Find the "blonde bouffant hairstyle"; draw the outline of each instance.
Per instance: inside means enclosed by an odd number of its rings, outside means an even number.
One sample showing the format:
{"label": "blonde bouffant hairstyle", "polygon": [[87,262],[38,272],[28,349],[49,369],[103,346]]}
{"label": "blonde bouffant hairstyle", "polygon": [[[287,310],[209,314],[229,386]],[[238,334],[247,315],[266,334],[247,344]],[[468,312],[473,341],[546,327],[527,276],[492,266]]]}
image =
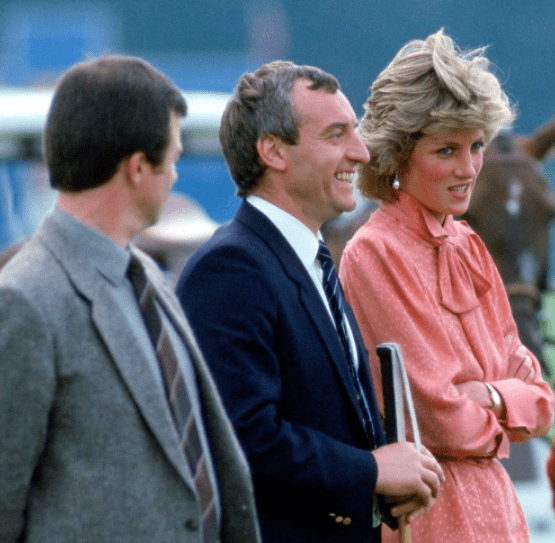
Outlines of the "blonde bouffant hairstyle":
{"label": "blonde bouffant hairstyle", "polygon": [[483,131],[486,145],[492,140],[501,128],[508,127],[514,118],[514,111],[497,78],[490,69],[490,62],[484,55],[484,47],[463,53],[442,29],[423,40],[415,40],[407,43],[381,73],[371,87],[371,93],[365,105],[365,112],[359,128],[359,135],[370,151],[371,157],[370,163],[358,166],[358,186],[364,197],[381,201],[393,201],[397,192],[390,187],[398,172],[408,160],[418,139],[426,134],[435,135],[449,129],[479,129]]}

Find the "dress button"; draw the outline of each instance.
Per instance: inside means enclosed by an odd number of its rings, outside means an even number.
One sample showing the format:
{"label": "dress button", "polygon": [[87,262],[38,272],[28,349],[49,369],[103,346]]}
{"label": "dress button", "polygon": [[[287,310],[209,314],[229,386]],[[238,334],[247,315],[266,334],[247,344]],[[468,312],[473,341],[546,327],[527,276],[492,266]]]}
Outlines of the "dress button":
{"label": "dress button", "polygon": [[343,525],[347,526],[351,524],[352,520],[348,517],[343,520]]}
{"label": "dress button", "polygon": [[185,526],[189,531],[198,531],[200,526],[198,521],[194,519],[190,519],[186,521]]}

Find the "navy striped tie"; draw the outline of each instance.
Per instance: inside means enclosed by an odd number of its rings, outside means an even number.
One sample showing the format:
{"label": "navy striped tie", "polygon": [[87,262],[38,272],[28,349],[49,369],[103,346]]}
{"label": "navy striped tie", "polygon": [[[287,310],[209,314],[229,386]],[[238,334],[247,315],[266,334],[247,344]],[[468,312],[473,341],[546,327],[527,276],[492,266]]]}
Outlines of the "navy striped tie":
{"label": "navy striped tie", "polygon": [[323,273],[323,284],[325,293],[329,302],[331,311],[352,377],[363,416],[366,433],[373,444],[376,444],[374,429],[370,411],[354,361],[354,356],[351,343],[348,338],[347,323],[347,319],[344,310],[344,295],[335,268],[334,263],[328,248],[323,241],[320,240],[317,258],[320,262]]}
{"label": "navy striped tie", "polygon": [[204,451],[190,397],[180,368],[175,350],[160,313],[161,309],[156,301],[154,288],[148,279],[140,261],[132,254],[128,275],[134,288],[144,320],[160,364],[165,386],[167,397],[180,441],[181,447],[187,459],[199,498],[202,517],[203,543],[213,543],[219,540],[219,531],[212,484],[206,467],[206,451]]}

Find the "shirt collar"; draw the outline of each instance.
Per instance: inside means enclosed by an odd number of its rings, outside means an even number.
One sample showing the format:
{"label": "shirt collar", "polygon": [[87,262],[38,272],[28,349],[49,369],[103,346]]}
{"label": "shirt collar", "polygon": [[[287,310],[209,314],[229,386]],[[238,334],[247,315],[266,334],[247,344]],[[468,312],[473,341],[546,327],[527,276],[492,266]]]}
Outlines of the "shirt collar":
{"label": "shirt collar", "polygon": [[88,226],[79,220],[55,206],[53,213],[53,218],[75,245],[80,248],[82,252],[90,262],[104,277],[115,285],[120,285],[125,278],[130,258],[130,252],[99,231]]}
{"label": "shirt collar", "polygon": [[308,269],[314,264],[318,250],[318,237],[305,225],[294,216],[273,204],[257,196],[249,195],[246,200],[268,218],[282,234],[286,239],[300,259],[304,266]]}

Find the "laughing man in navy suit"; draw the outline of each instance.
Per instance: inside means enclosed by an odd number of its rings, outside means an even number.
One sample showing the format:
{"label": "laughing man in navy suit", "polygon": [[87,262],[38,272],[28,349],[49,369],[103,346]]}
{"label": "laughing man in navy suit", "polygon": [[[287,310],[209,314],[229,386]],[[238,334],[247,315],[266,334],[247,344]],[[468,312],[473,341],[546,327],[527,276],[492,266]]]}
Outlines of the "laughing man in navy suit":
{"label": "laughing man in navy suit", "polygon": [[[348,356],[342,345],[322,283],[322,271],[317,256],[321,224],[356,206],[351,187],[356,166],[369,160],[369,154],[356,133],[356,116],[334,77],[315,68],[279,61],[242,76],[224,113],[220,133],[223,152],[243,202],[234,219],[223,227],[189,260],[178,283],[178,296],[193,326],[251,466],[264,542],[269,543],[379,542],[380,503],[392,502],[391,514],[413,520],[431,508],[443,478],[440,466],[429,453],[419,454],[412,443],[386,445],[367,362],[367,355],[350,308],[346,307]],[[349,355],[355,368],[356,379],[349,367]]]}

